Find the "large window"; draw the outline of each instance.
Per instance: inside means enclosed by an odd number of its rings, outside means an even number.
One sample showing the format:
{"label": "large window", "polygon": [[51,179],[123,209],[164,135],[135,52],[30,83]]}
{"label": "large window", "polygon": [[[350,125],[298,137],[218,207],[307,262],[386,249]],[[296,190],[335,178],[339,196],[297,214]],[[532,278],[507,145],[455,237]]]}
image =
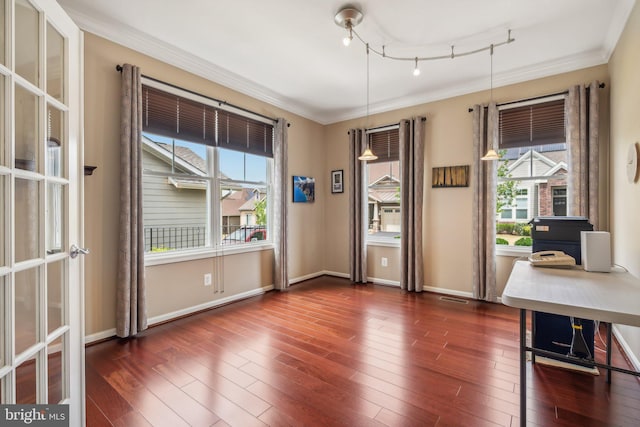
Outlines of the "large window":
{"label": "large window", "polygon": [[499,113],[499,150],[496,217],[497,243],[502,245],[531,246],[530,228],[528,224],[533,217],[540,216],[566,215],[568,161],[567,156],[565,114],[565,97],[561,95],[521,103],[517,103],[501,106]]}
{"label": "large window", "polygon": [[396,125],[385,129],[368,131],[367,138],[373,152],[378,156],[378,160],[368,161],[367,166],[367,189],[366,193],[368,210],[368,236],[371,241],[377,240],[397,242],[400,236],[401,212],[400,200],[399,151],[399,130]]}
{"label": "large window", "polygon": [[146,81],[143,87],[143,218],[145,238],[145,253],[157,253],[216,248],[231,245],[247,245],[268,240],[268,205],[273,142],[273,124],[247,113],[224,110],[215,102],[206,98],[152,81]]}

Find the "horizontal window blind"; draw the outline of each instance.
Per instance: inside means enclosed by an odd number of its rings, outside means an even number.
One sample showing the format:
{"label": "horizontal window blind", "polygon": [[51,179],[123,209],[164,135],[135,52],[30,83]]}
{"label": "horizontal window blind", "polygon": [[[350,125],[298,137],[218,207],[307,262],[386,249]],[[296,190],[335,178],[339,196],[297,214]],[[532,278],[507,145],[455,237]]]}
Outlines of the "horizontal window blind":
{"label": "horizontal window blind", "polygon": [[219,109],[206,104],[152,87],[143,85],[143,131],[171,138],[225,148],[268,157],[273,157],[273,126],[235,113]]}
{"label": "horizontal window blind", "polygon": [[500,110],[499,115],[499,145],[500,149],[538,145],[542,145],[566,142],[565,109],[564,98],[540,103]]}
{"label": "horizontal window blind", "polygon": [[273,126],[225,111],[218,110],[218,146],[220,147],[268,157],[273,157]]}
{"label": "horizontal window blind", "polygon": [[372,132],[368,134],[369,142],[372,152],[379,158],[372,161],[368,161],[368,163],[379,163],[399,160],[399,129],[397,128],[376,132]]}

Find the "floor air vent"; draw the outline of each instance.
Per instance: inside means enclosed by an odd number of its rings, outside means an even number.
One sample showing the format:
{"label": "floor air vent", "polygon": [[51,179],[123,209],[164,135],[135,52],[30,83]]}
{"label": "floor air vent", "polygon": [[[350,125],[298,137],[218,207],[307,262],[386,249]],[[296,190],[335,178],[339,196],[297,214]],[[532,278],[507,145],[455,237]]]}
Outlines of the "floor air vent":
{"label": "floor air vent", "polygon": [[444,296],[440,296],[439,299],[446,302],[450,302],[462,304],[468,304],[468,301],[464,299],[452,297]]}

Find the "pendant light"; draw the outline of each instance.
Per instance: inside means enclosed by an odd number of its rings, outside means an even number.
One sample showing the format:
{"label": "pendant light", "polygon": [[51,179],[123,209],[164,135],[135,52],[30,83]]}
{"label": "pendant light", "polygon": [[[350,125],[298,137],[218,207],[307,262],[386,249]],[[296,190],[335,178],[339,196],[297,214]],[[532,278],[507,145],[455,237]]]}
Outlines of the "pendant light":
{"label": "pendant light", "polygon": [[[369,67],[369,46],[367,43],[366,48],[366,57],[367,61],[366,76],[366,113],[365,128],[369,123],[369,92],[370,88]],[[370,161],[375,160],[379,157],[372,152],[370,144],[369,135],[366,135],[367,141],[367,145],[362,153],[358,158],[359,160],[364,161]]]}
{"label": "pendant light", "polygon": [[[494,45],[490,45],[490,99],[489,106],[493,101],[493,49]],[[480,160],[487,161],[493,161],[501,159],[497,152],[493,148],[489,148],[487,152]]]}

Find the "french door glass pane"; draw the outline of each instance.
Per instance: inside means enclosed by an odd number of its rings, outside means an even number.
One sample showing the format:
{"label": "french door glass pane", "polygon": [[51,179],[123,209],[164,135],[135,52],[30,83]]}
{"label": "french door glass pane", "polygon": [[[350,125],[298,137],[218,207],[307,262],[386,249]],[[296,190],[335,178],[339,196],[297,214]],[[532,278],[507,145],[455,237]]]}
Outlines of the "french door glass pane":
{"label": "french door glass pane", "polygon": [[64,342],[63,335],[51,343],[48,347],[47,362],[48,384],[48,404],[58,404],[63,398],[63,389],[65,382],[63,379],[63,368]]}
{"label": "french door glass pane", "polygon": [[15,354],[18,355],[37,342],[38,320],[39,316],[38,292],[39,272],[38,268],[34,268],[15,273],[15,300],[14,304],[15,320]]}
{"label": "french door glass pane", "polygon": [[40,235],[39,215],[40,207],[40,186],[37,181],[15,178],[15,185],[15,261],[19,262],[39,257]]}
{"label": "french door glass pane", "polygon": [[63,158],[64,143],[63,139],[64,119],[64,114],[65,113],[49,105],[47,113],[47,165],[48,169],[47,174],[50,176],[62,177],[64,173],[63,169],[64,165]]}
{"label": "french door glass pane", "polygon": [[[6,146],[5,123],[5,116],[4,112],[8,106],[7,107],[6,101],[7,103],[5,88],[5,77],[2,75],[0,75],[0,109],[4,113],[0,113],[0,166],[7,166],[6,161]],[[0,3],[0,8],[4,7]],[[5,42],[1,41],[2,45]],[[4,19],[1,16],[0,19]],[[0,34],[4,34],[1,32],[0,30]]]}
{"label": "french door glass pane", "polygon": [[51,96],[63,102],[64,86],[64,38],[49,24],[47,24],[47,83],[47,93]]}
{"label": "french door glass pane", "polygon": [[[0,339],[0,369],[5,366],[5,353],[7,336],[6,329],[7,325],[7,321],[6,316],[8,315],[5,304],[6,302],[6,286],[7,280],[6,276],[0,276],[0,310],[1,308],[0,317],[0,332],[1,330]],[[2,388],[0,385],[0,391]],[[0,398],[0,404],[2,401]]]}
{"label": "french door glass pane", "polygon": [[63,307],[64,288],[63,287],[66,271],[63,260],[47,264],[47,308],[48,322],[47,333],[49,334],[64,324],[64,322],[62,306]]}
{"label": "french door glass pane", "polygon": [[47,220],[47,242],[46,246],[47,254],[52,254],[61,252],[63,247],[64,225],[64,185],[53,183],[49,183],[47,194],[47,210],[46,214]]}
{"label": "french door glass pane", "polygon": [[5,46],[6,38],[6,32],[8,27],[6,24],[6,12],[5,10],[6,4],[5,0],[0,0],[0,23],[2,23],[2,29],[0,32],[0,64],[6,64],[6,58],[5,54],[6,50]]}
{"label": "french door glass pane", "polygon": [[39,139],[38,122],[39,117],[38,110],[38,98],[33,94],[20,86],[16,85],[15,96],[15,167],[21,169],[32,171],[38,171],[38,143]]}
{"label": "french door glass pane", "polygon": [[36,367],[37,363],[37,358],[27,360],[16,368],[16,404],[36,404],[37,378],[37,371]]}
{"label": "french door glass pane", "polygon": [[[0,208],[0,267],[5,266],[9,263],[8,262],[5,256],[5,227],[6,221],[4,208]],[[6,185],[8,181],[8,177],[4,175],[0,175],[0,206],[5,207],[7,202],[6,198]]]}
{"label": "french door glass pane", "polygon": [[15,5],[15,71],[20,75],[33,84],[39,87],[39,52],[38,45],[40,37],[39,26],[39,18],[37,10],[31,6],[27,0],[16,0]]}

